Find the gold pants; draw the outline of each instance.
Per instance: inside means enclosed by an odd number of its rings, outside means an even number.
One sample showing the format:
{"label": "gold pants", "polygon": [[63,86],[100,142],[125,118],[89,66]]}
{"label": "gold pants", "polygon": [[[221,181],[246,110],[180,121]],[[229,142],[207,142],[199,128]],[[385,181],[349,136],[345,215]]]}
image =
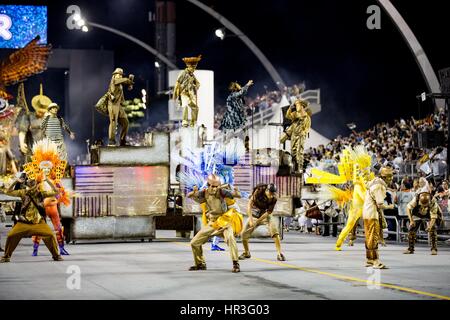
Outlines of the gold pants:
{"label": "gold pants", "polygon": [[181,95],[182,105],[183,109],[182,120],[182,124],[187,126],[189,122],[188,120],[189,108],[191,111],[191,121],[190,125],[193,126],[197,123],[199,109],[196,103],[189,97],[185,95]]}
{"label": "gold pants", "polygon": [[361,218],[362,210],[360,209],[354,212],[349,213],[349,216],[346,224],[339,235],[336,244],[337,247],[341,247],[347,237],[348,236],[349,236],[349,240],[355,240],[356,238],[356,230],[358,223],[360,216]]}
{"label": "gold pants", "polygon": [[365,238],[366,256],[367,260],[375,260],[379,259],[378,248],[378,244],[380,237],[380,228],[379,219],[364,219]]}
{"label": "gold pants", "polygon": [[121,143],[125,143],[126,135],[128,131],[129,122],[126,114],[122,107],[118,104],[114,104],[110,103],[108,106],[109,118],[110,122],[109,127],[109,143],[111,144],[115,143],[116,132],[118,124],[121,126],[120,141]]}
{"label": "gold pants", "polygon": [[251,236],[251,235],[256,228],[260,225],[268,225],[269,232],[271,237],[273,238],[274,236],[279,235],[279,231],[277,221],[278,220],[271,216],[273,215],[268,215],[268,217],[257,224],[256,223],[256,218],[253,218],[254,223],[253,227],[249,227],[248,219],[241,236],[242,241],[248,241]]}
{"label": "gold pants", "polygon": [[306,138],[304,135],[293,133],[291,140],[292,145],[291,148],[291,153],[297,164],[297,170],[303,170],[304,152],[304,146]]}
{"label": "gold pants", "polygon": [[211,226],[212,222],[209,222],[208,225],[202,227],[190,242],[192,249],[194,260],[195,265],[207,264],[206,263],[203,253],[202,245],[206,243],[211,236],[218,236],[223,237],[226,244],[228,245],[232,261],[238,261],[238,250],[236,240],[234,236],[234,232],[230,224],[228,226],[219,230],[217,230]]}
{"label": "gold pants", "polygon": [[30,237],[34,235],[42,237],[45,244],[51,253],[53,257],[59,256],[58,248],[55,236],[52,230],[47,224],[43,218],[38,224],[30,224],[19,222],[16,224],[8,234],[5,247],[5,251],[4,258],[10,258],[22,238],[26,237]]}

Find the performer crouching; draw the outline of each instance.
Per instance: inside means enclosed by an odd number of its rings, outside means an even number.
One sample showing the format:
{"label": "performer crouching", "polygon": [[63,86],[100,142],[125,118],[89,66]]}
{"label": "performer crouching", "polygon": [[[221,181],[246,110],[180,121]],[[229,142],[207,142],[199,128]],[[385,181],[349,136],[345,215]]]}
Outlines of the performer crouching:
{"label": "performer crouching", "polygon": [[254,230],[260,225],[268,225],[269,229],[270,235],[274,240],[277,252],[277,260],[282,261],[286,261],[285,257],[281,251],[281,242],[279,234],[279,229],[276,220],[271,216],[277,201],[276,194],[277,190],[275,184],[261,184],[255,188],[249,201],[247,210],[248,220],[241,237],[244,248],[244,253],[239,256],[240,261],[251,257],[249,246],[249,240]]}
{"label": "performer crouching", "polygon": [[208,188],[198,191],[197,187],[190,193],[186,196],[201,204],[203,212],[203,226],[194,237],[191,241],[191,245],[194,259],[194,265],[188,270],[192,271],[201,270],[206,270],[206,262],[203,253],[202,245],[206,243],[212,236],[219,236],[223,237],[225,242],[229,247],[231,258],[233,262],[232,273],[240,272],[240,267],[238,261],[238,251],[235,236],[242,230],[242,217],[235,209],[229,207],[235,203],[234,197],[240,197],[238,192],[231,192],[231,190],[220,188],[221,184],[220,178],[214,174],[210,174],[207,179]]}
{"label": "performer crouching", "polygon": [[6,242],[4,255],[0,261],[1,263],[9,262],[13,252],[22,238],[37,235],[43,238],[45,244],[51,253],[54,261],[59,261],[63,260],[58,251],[57,242],[52,230],[47,224],[45,220],[45,210],[42,203],[44,198],[55,196],[58,192],[55,186],[48,179],[44,181],[51,187],[51,191],[46,191],[40,190],[39,181],[29,179],[26,183],[26,189],[14,190],[14,186],[19,182],[21,183],[25,181],[24,179],[16,179],[4,193],[10,196],[20,197],[22,200],[22,205],[18,221],[9,233]]}
{"label": "performer crouching", "polygon": [[437,255],[437,234],[436,225],[437,221],[441,219],[441,215],[440,208],[435,198],[432,198],[431,194],[427,192],[422,192],[410,201],[407,207],[407,214],[410,221],[408,239],[409,247],[403,254],[414,254],[415,245],[417,232],[422,224],[429,222],[426,230],[429,234],[429,238],[431,243],[431,255]]}

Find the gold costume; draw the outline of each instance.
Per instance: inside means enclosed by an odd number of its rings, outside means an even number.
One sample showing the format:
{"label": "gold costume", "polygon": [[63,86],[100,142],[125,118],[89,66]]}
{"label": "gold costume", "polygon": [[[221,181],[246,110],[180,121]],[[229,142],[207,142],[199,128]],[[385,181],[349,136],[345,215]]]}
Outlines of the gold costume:
{"label": "gold costume", "polygon": [[187,127],[189,123],[189,108],[191,111],[191,115],[190,126],[193,127],[196,125],[198,117],[198,110],[199,112],[197,94],[200,84],[194,74],[196,68],[198,63],[201,59],[201,55],[197,57],[183,58],[183,60],[186,64],[186,69],[181,72],[178,77],[174,88],[173,99],[182,106],[183,110],[182,121],[182,126]]}
{"label": "gold costume", "polygon": [[296,164],[296,169],[294,171],[303,172],[303,163],[304,145],[309,132],[311,127],[311,118],[305,109],[308,105],[306,101],[302,100],[297,100],[294,105],[289,108],[286,113],[286,118],[292,121],[292,123],[286,130],[280,141],[282,143],[289,139],[291,140],[291,151],[292,157]]}
{"label": "gold costume", "polygon": [[426,227],[426,231],[428,232],[431,245],[431,255],[437,255],[437,233],[436,224],[442,217],[442,213],[436,199],[431,197],[431,195],[427,192],[422,192],[412,199],[407,206],[407,212],[410,222],[408,237],[408,241],[409,245],[407,250],[403,253],[408,254],[413,254],[415,249],[416,236],[417,232],[423,223]]}
{"label": "gold costume", "polygon": [[206,262],[203,253],[202,245],[207,242],[210,237],[215,236],[223,237],[225,242],[228,246],[230,251],[230,255],[233,262],[233,272],[239,272],[238,255],[238,250],[235,237],[242,229],[242,215],[236,209],[230,206],[235,204],[234,196],[239,196],[239,194],[234,194],[229,190],[221,188],[215,185],[200,191],[194,191],[187,196],[200,204],[203,214],[202,219],[203,225],[191,241],[191,245],[194,259],[194,266],[189,270],[202,270],[206,269]]}
{"label": "gold costume", "polygon": [[380,177],[376,178],[369,182],[364,200],[362,215],[364,222],[365,236],[366,240],[365,242],[366,250],[367,266],[373,266],[374,268],[383,269],[387,267],[379,261],[378,244],[382,236],[382,230],[384,227],[385,222],[383,212],[384,209],[392,209],[394,205],[385,205],[384,200],[386,196],[387,184],[392,180],[393,172],[391,168],[384,167],[380,171]]}
{"label": "gold costume", "polygon": [[330,173],[313,168],[311,171],[312,176],[306,179],[306,183],[321,184],[349,184],[348,188],[343,190],[332,186],[327,186],[331,199],[336,201],[341,208],[348,207],[348,214],[347,223],[340,233],[336,243],[336,250],[340,251],[345,240],[349,235],[349,245],[353,245],[353,242],[356,238],[356,230],[357,224],[362,215],[362,213],[367,183],[375,177],[370,170],[371,166],[371,158],[366,149],[362,146],[358,146],[353,149],[348,147],[341,152],[340,157],[340,161],[338,165],[339,175],[335,175]]}
{"label": "gold costume", "polygon": [[109,120],[110,120],[108,135],[109,133],[109,145],[115,145],[116,141],[115,139],[117,127],[119,125],[121,126],[120,141],[120,145],[125,145],[126,139],[126,135],[128,131],[129,122],[126,114],[121,104],[125,101],[123,90],[123,84],[128,85],[130,90],[132,88],[134,75],[131,75],[127,78],[123,76],[123,71],[121,68],[117,68],[113,73],[108,92],[109,96],[108,105]]}

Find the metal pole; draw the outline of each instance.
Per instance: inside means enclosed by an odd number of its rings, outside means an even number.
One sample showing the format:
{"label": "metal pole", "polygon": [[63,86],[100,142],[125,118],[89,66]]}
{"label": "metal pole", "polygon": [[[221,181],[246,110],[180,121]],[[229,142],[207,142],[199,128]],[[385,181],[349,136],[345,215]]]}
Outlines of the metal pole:
{"label": "metal pole", "polygon": [[203,10],[215,18],[224,26],[231,31],[243,41],[252,52],[253,52],[263,65],[272,78],[278,88],[282,91],[286,85],[277,71],[271,63],[259,48],[239,29],[232,23],[223,16],[216,11],[197,0],[186,0],[189,2]]}
{"label": "metal pole", "polygon": [[[389,0],[377,0],[388,14],[400,32],[412,52],[430,92],[437,93],[441,92],[439,81],[433,69],[425,52],[414,34],[402,16]],[[436,107],[443,108],[445,103],[439,100],[435,101]]]}
{"label": "metal pole", "polygon": [[140,46],[151,53],[157,58],[166,64],[169,68],[170,69],[175,70],[180,69],[165,56],[155,49],[142,41],[128,34],[116,29],[100,24],[93,22],[89,22],[87,21],[85,25],[90,26],[105,30],[111,32],[127,39],[131,41]]}

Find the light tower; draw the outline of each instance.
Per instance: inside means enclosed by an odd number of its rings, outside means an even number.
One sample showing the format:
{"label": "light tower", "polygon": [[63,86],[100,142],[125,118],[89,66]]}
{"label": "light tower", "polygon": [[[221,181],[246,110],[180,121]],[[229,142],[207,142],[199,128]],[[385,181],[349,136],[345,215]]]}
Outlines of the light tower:
{"label": "light tower", "polygon": [[[176,61],[175,53],[176,35],[175,25],[176,17],[175,5],[174,1],[168,0],[159,0],[155,2],[155,46],[157,51],[163,53],[171,62],[175,63]],[[158,93],[165,91],[168,87],[168,69],[166,65],[157,59],[155,63],[156,91]]]}

